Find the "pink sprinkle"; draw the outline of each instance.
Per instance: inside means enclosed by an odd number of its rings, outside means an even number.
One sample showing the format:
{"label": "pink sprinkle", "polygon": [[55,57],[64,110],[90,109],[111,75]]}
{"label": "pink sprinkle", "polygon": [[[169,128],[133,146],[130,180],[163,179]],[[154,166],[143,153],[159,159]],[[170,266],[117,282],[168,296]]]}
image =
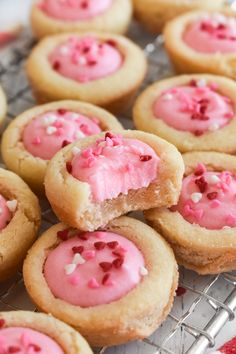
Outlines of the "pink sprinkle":
{"label": "pink sprinkle", "polygon": [[100,123],[98,119],[95,117],[91,118],[91,119],[95,124],[99,124]]}
{"label": "pink sprinkle", "polygon": [[226,222],[228,226],[235,227],[236,225],[236,216],[230,213],[226,218]]}
{"label": "pink sprinkle", "polygon": [[92,288],[90,289],[95,289],[99,288],[99,284],[95,278],[91,278],[88,282],[88,287]]}
{"label": "pink sprinkle", "polygon": [[79,277],[75,275],[75,276],[70,277],[69,280],[70,284],[74,285],[78,285],[79,283]]}
{"label": "pink sprinkle", "polygon": [[184,208],[183,209],[183,215],[187,217],[188,216],[192,215],[192,210],[189,204],[185,204]]}
{"label": "pink sprinkle", "polygon": [[62,128],[63,126],[63,122],[59,120],[58,120],[54,122],[53,125],[54,126],[57,128]]}
{"label": "pink sprinkle", "polygon": [[27,333],[23,333],[20,340],[21,340],[22,345],[25,347],[27,347],[31,342],[29,335]]}
{"label": "pink sprinkle", "polygon": [[218,89],[219,87],[219,85],[217,83],[213,82],[212,83],[211,82],[209,86],[210,88],[210,89],[214,91]]}
{"label": "pink sprinkle", "polygon": [[90,148],[83,150],[81,154],[83,156],[81,157],[87,158],[91,156],[92,156],[92,149]]}
{"label": "pink sprinkle", "polygon": [[221,204],[221,203],[218,199],[214,199],[210,204],[211,209],[212,208],[216,208],[220,206]]}
{"label": "pink sprinkle", "polygon": [[199,176],[206,172],[206,168],[204,164],[200,163],[199,162],[195,170],[194,174],[197,176]]}
{"label": "pink sprinkle", "polygon": [[225,118],[233,118],[234,117],[234,113],[232,112],[229,112],[225,113],[224,117],[225,115]]}
{"label": "pink sprinkle", "polygon": [[87,126],[89,125],[83,124],[80,125],[80,130],[86,135],[87,133],[87,135],[91,134],[91,131],[89,127]]}
{"label": "pink sprinkle", "polygon": [[226,96],[223,97],[223,98],[225,102],[231,104],[232,102],[230,98]]}
{"label": "pink sprinkle", "polygon": [[127,251],[127,249],[123,246],[119,246],[118,250],[117,248],[118,252],[122,253],[126,253]]}
{"label": "pink sprinkle", "polygon": [[103,239],[105,237],[105,233],[103,232],[96,232],[96,238],[101,239]]}
{"label": "pink sprinkle", "polygon": [[198,222],[202,219],[204,212],[202,209],[198,209],[200,210],[196,210],[193,212],[193,216],[195,217]]}
{"label": "pink sprinkle", "polygon": [[35,137],[32,142],[32,144],[37,145],[38,145],[42,142],[41,141],[40,137]]}
{"label": "pink sprinkle", "polygon": [[113,140],[107,137],[106,140],[106,146],[109,147],[113,147]]}
{"label": "pink sprinkle", "polygon": [[62,127],[58,128],[56,132],[56,136],[62,136],[63,134],[64,133],[62,128],[60,128]]}
{"label": "pink sprinkle", "polygon": [[93,250],[86,250],[88,251],[84,251],[83,256],[84,259],[87,260],[93,259],[95,256],[95,251]]}
{"label": "pink sprinkle", "polygon": [[94,148],[93,153],[95,156],[98,156],[102,154],[103,148],[102,146],[96,146],[98,147]]}

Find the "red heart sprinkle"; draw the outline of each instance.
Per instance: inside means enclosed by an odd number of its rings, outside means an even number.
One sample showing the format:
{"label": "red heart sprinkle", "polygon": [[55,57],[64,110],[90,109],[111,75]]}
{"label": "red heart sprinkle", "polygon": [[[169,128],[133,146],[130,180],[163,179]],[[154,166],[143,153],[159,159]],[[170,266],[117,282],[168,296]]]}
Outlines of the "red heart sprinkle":
{"label": "red heart sprinkle", "polygon": [[116,259],[112,262],[115,268],[120,269],[124,262],[124,259],[122,258],[118,258]]}
{"label": "red heart sprinkle", "polygon": [[123,255],[117,251],[113,251],[112,254],[118,257],[123,258]]}
{"label": "red heart sprinkle", "polygon": [[190,82],[190,86],[192,86],[196,87],[197,85],[197,83],[195,79],[192,79]]}
{"label": "red heart sprinkle", "polygon": [[107,271],[111,270],[112,266],[112,263],[108,262],[102,262],[100,263],[99,264],[99,265],[102,269],[104,272],[109,272]]}
{"label": "red heart sprinkle", "polygon": [[80,5],[81,8],[84,9],[88,8],[88,2],[87,1],[83,1]]}
{"label": "red heart sprinkle", "polygon": [[195,136],[199,136],[203,135],[203,131],[199,130],[195,130],[194,133]]}
{"label": "red heart sprinkle", "polygon": [[58,114],[62,115],[66,114],[67,110],[65,109],[61,108],[57,110]]}
{"label": "red heart sprinkle", "polygon": [[112,139],[113,138],[115,137],[112,133],[108,132],[105,134],[105,139],[108,138]]}
{"label": "red heart sprinkle", "polygon": [[67,161],[69,162],[66,162],[66,168],[68,173],[71,173],[72,171],[72,166],[71,162]]}
{"label": "red heart sprinkle", "polygon": [[55,70],[59,70],[61,66],[60,62],[56,61],[53,63],[53,69]]}
{"label": "red heart sprinkle", "polygon": [[41,351],[41,347],[39,345],[35,344],[30,344],[29,347],[31,347],[35,350],[34,351],[38,352]]}
{"label": "red heart sprinkle", "polygon": [[144,162],[148,161],[152,159],[152,156],[150,155],[140,155],[140,161]]}
{"label": "red heart sprinkle", "polygon": [[88,236],[87,238],[84,234],[78,234],[78,238],[85,241],[88,240]]}
{"label": "red heart sprinkle", "polygon": [[81,254],[84,250],[84,247],[82,246],[75,246],[71,248],[73,249],[72,250],[74,254],[79,253]]}
{"label": "red heart sprinkle", "polygon": [[208,185],[204,177],[203,176],[195,180],[195,183],[198,187],[201,193],[204,193],[206,190]]}
{"label": "red heart sprinkle", "polygon": [[20,351],[21,351],[20,347],[14,346],[9,346],[7,351],[9,352],[7,353],[16,353]]}
{"label": "red heart sprinkle", "polygon": [[115,40],[111,39],[110,39],[106,41],[107,44],[111,46],[116,47],[117,44]]}
{"label": "red heart sprinkle", "polygon": [[71,142],[66,140],[63,140],[62,144],[62,148],[70,144],[71,144]]}
{"label": "red heart sprinkle", "polygon": [[104,286],[110,277],[110,274],[108,273],[106,274],[105,274],[102,280],[102,283]]}
{"label": "red heart sprinkle", "polygon": [[97,242],[96,243],[95,241],[94,246],[97,250],[101,250],[105,248],[106,247],[106,243],[101,241]]}
{"label": "red heart sprinkle", "polygon": [[178,296],[182,296],[186,293],[186,289],[182,287],[179,286],[176,291],[176,295]]}
{"label": "red heart sprinkle", "polygon": [[90,60],[88,63],[89,66],[95,66],[97,63],[97,61],[95,60]]}
{"label": "red heart sprinkle", "polygon": [[111,241],[113,242],[108,242],[107,244],[109,248],[114,249],[118,246],[118,242],[116,241]]}
{"label": "red heart sprinkle", "polygon": [[68,240],[68,236],[69,230],[67,229],[60,231],[57,232],[57,237],[63,241],[64,241]]}
{"label": "red heart sprinkle", "polygon": [[0,328],[2,328],[5,324],[5,320],[4,319],[0,319]]}
{"label": "red heart sprinkle", "polygon": [[218,195],[218,193],[216,192],[212,192],[207,194],[207,198],[210,200],[216,199]]}

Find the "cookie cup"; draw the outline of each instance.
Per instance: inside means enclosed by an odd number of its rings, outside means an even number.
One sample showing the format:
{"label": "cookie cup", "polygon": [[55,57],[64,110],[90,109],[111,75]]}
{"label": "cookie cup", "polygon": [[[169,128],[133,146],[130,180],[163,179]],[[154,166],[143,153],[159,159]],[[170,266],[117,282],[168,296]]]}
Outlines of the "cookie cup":
{"label": "cookie cup", "polygon": [[236,112],[236,100],[235,95],[236,85],[234,81],[227,78],[214,75],[204,74],[193,75],[183,75],[159,81],[147,88],[136,100],[133,110],[133,117],[134,123],[137,129],[155,134],[175,145],[181,153],[196,151],[212,151],[228,153],[236,153],[236,143],[235,139],[236,131],[236,121],[234,116],[229,124],[215,131],[207,132],[200,136],[196,136],[190,132],[178,130],[170,126],[161,119],[155,116],[153,109],[154,104],[156,100],[164,91],[174,87],[183,86],[190,83],[191,80],[205,80],[207,84],[214,83],[218,84],[217,93],[230,98],[235,112]]}
{"label": "cookie cup", "polygon": [[[164,30],[165,42],[165,47],[177,73],[206,73],[220,75],[229,77],[235,80],[236,78],[236,71],[235,67],[236,59],[236,52],[226,54],[218,52],[212,54],[198,52],[188,46],[183,40],[183,35],[188,25],[209,13],[198,11],[191,11],[168,22]],[[219,13],[223,15],[236,18],[236,15],[234,11],[226,10]]]}
{"label": "cookie cup", "polygon": [[41,1],[36,2],[32,7],[31,12],[30,20],[32,29],[35,36],[40,39],[46,36],[56,34],[75,31],[82,32],[93,30],[96,31],[105,31],[113,33],[122,34],[126,32],[130,23],[132,15],[132,0],[114,0],[111,6],[104,12],[92,18],[85,20],[71,21],[67,21],[58,19],[51,17],[44,12],[39,8],[39,4]]}
{"label": "cookie cup", "polygon": [[37,307],[45,312],[50,312],[56,317],[64,321],[72,326],[82,334],[88,340],[91,345],[100,346],[107,346],[119,344],[149,336],[160,324],[165,318],[169,312],[172,305],[178,278],[177,266],[172,251],[165,241],[151,228],[143,223],[134,219],[126,217],[122,217],[112,221],[106,226],[105,230],[120,234],[128,239],[136,245],[143,254],[148,273],[134,289],[120,299],[107,304],[84,308],[72,305],[64,301],[54,297],[48,286],[44,277],[43,270],[45,260],[49,251],[57,246],[61,242],[57,237],[57,232],[65,229],[65,224],[57,224],[46,231],[30,250],[24,264],[24,279],[27,290],[30,296],[35,303]]}
{"label": "cookie cup", "polygon": [[3,281],[12,276],[21,266],[27,252],[35,240],[40,223],[41,215],[38,200],[34,194],[19,176],[11,172],[0,168],[0,187],[1,193],[7,200],[17,200],[17,207],[9,223],[0,233],[0,281]]}
{"label": "cookie cup", "polygon": [[29,122],[37,116],[52,110],[63,108],[83,114],[89,118],[93,118],[96,117],[102,130],[106,131],[109,130],[118,130],[122,129],[122,126],[114,116],[108,112],[100,108],[90,104],[82,102],[67,100],[69,101],[59,101],[34,107],[21,114],[12,121],[5,131],[3,135],[1,149],[3,159],[7,167],[22,177],[33,190],[39,194],[44,194],[44,178],[49,160],[45,160],[39,157],[33,156],[24,146],[22,139],[23,130]]}
{"label": "cookie cup", "polygon": [[92,351],[87,343],[83,337],[79,333],[69,326],[62,322],[56,319],[52,316],[41,313],[37,313],[28,311],[10,311],[6,312],[0,312],[0,321],[2,320],[4,324],[1,328],[16,327],[25,327],[37,331],[46,335],[59,344],[65,354],[92,354]]}
{"label": "cookie cup", "polygon": [[206,1],[204,0],[187,1],[183,0],[179,1],[173,0],[145,0],[147,1],[139,0],[133,0],[134,5],[134,9],[135,15],[137,19],[146,29],[152,33],[158,33],[162,32],[163,28],[168,21],[186,12],[199,9],[206,10],[219,10],[222,6],[224,2],[223,0]]}
{"label": "cookie cup", "polygon": [[114,113],[119,113],[124,111],[130,106],[136,92],[143,80],[145,76],[147,68],[147,62],[143,51],[135,44],[127,38],[117,35],[99,32],[90,33],[86,33],[86,36],[93,36],[103,41],[111,40],[115,42],[117,48],[123,56],[123,64],[115,73],[99,79],[90,81],[85,83],[81,83],[63,76],[56,72],[52,67],[48,59],[48,55],[59,45],[72,36],[76,36],[81,37],[85,35],[74,32],[74,33],[51,36],[44,39],[34,48],[29,57],[27,63],[27,74],[37,101],[41,103],[64,99],[71,99],[84,101],[101,106]]}
{"label": "cookie cup", "polygon": [[[218,230],[213,230],[207,229],[196,224],[192,224],[185,220],[181,214],[177,211],[173,212],[165,208],[161,209],[155,209],[145,212],[145,217],[148,223],[154,227],[169,243],[174,251],[178,263],[201,274],[216,274],[232,270],[236,268],[236,227]],[[213,152],[196,152],[183,154],[185,165],[185,177],[193,172],[199,162],[204,163],[208,171],[215,171],[219,172],[225,170],[236,173],[236,158],[230,155]]]}
{"label": "cookie cup", "polygon": [[145,210],[154,207],[169,206],[173,205],[177,202],[181,188],[182,178],[184,168],[182,158],[180,154],[174,146],[159,138],[153,135],[138,131],[127,130],[119,133],[126,138],[137,139],[147,144],[154,150],[161,160],[155,180],[146,187],[135,190],[130,190],[127,195],[120,193],[117,198],[109,199],[105,200],[101,203],[97,203],[92,200],[91,189],[88,183],[82,182],[72,176],[67,170],[66,164],[72,160],[73,154],[73,147],[75,146],[82,150],[94,144],[100,138],[104,138],[104,133],[90,137],[69,145],[56,154],[49,164],[46,172],[45,181],[45,186],[46,194],[54,211],[61,221],[85,231],[92,231],[106,224],[111,220],[132,210]]}

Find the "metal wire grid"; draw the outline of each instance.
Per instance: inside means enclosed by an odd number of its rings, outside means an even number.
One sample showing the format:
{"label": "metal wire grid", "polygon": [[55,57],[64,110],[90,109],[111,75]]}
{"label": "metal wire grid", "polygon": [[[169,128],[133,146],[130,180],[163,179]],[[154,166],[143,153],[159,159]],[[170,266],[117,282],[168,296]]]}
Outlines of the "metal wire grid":
{"label": "metal wire grid", "polygon": [[[100,354],[150,354],[178,354],[182,353],[191,354],[202,354],[209,347],[214,347],[214,340],[216,336],[228,320],[232,320],[235,316],[234,311],[236,307],[236,273],[228,273],[220,275],[207,277],[201,277],[192,272],[180,269],[180,286],[187,291],[185,295],[176,298],[172,311],[164,323],[149,339],[113,348],[103,348],[96,351]],[[25,59],[33,43],[29,34],[25,33],[21,40],[13,46],[9,54],[1,58],[0,67],[0,81],[7,94],[9,104],[8,121],[21,112],[35,104],[24,73]],[[36,311],[35,307],[30,301],[25,290],[21,274],[19,272],[15,278],[0,286],[0,310],[7,310],[26,309]],[[170,75],[171,71],[169,63],[162,46],[162,36],[145,46],[145,51],[149,60],[149,72],[144,87],[159,78]],[[42,232],[57,221],[46,200],[41,201],[43,223]],[[127,117],[120,117],[125,126],[131,127],[131,122]],[[203,317],[206,312],[209,316]],[[136,30],[135,35],[139,36]]]}

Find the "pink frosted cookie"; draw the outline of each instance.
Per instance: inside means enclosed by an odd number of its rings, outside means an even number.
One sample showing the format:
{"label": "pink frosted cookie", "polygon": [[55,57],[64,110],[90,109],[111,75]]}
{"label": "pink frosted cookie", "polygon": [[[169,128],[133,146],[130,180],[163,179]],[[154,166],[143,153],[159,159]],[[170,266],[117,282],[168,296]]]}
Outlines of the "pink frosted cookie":
{"label": "pink frosted cookie", "polygon": [[36,353],[45,354],[78,354],[79,352],[85,354],[92,354],[90,347],[81,335],[69,326],[51,316],[45,314],[26,311],[13,311],[9,312],[0,312],[0,352],[3,353],[32,354]]}
{"label": "pink frosted cookie", "polygon": [[216,151],[230,153],[235,153],[236,149],[235,135],[236,131],[235,108],[236,104],[235,95],[236,85],[234,81],[223,77],[206,74],[199,74],[197,75],[183,75],[159,81],[147,88],[138,98],[134,106],[133,113],[134,123],[138,129],[153,133],[167,140],[175,145],[181,152],[185,152],[198,150],[205,151]]}
{"label": "pink frosted cookie", "polygon": [[163,239],[152,229],[139,221],[126,217],[122,217],[112,221],[102,231],[88,232],[82,232],[77,229],[68,228],[63,224],[59,224],[52,227],[43,234],[30,251],[24,265],[24,278],[27,290],[38,307],[54,315],[77,329],[85,336],[92,345],[98,346],[118,344],[150,335],[164,319],[169,311],[172,303],[178,277],[176,264],[172,252]]}
{"label": "pink frosted cookie", "polygon": [[174,19],[167,24],[165,30],[165,45],[176,70],[181,73],[192,73],[205,72],[220,75],[227,76],[234,79],[236,78],[235,70],[236,46],[236,21],[235,12],[228,10],[218,13],[193,11],[185,14]]}
{"label": "pink frosted cookie", "polygon": [[4,133],[2,143],[2,155],[7,167],[18,174],[34,189],[39,192],[43,192],[43,182],[46,169],[48,162],[60,149],[69,144],[95,134],[111,129],[118,130],[122,129],[121,125],[114,116],[99,108],[85,103],[70,101],[60,101],[54,103],[35,107],[25,112],[12,121]]}
{"label": "pink frosted cookie", "polygon": [[38,39],[49,35],[67,32],[78,31],[78,32],[90,30],[112,32],[122,34],[126,32],[132,16],[132,0],[39,0],[32,6],[31,15],[31,23],[34,34]]}
{"label": "pink frosted cookie", "polygon": [[143,80],[146,73],[147,64],[145,56],[141,49],[128,39],[122,36],[98,33],[80,34],[74,33],[52,36],[41,41],[34,49],[29,57],[27,65],[27,71],[29,79],[32,85],[35,96],[39,102],[46,102],[64,99],[74,99],[89,102],[106,108],[114,112],[119,112],[123,111],[130,105],[135,93]]}
{"label": "pink frosted cookie", "polygon": [[235,202],[236,190],[236,159],[234,156],[213,152],[210,153],[196,152],[183,155],[185,163],[186,169],[185,175],[183,180],[181,193],[177,205],[170,209],[152,210],[145,213],[148,222],[164,236],[173,247],[179,263],[202,274],[212,274],[232,270],[236,268],[236,244],[235,240],[236,228],[236,206]]}
{"label": "pink frosted cookie", "polygon": [[170,206],[177,202],[183,170],[182,160],[180,155],[174,147],[161,139],[149,134],[137,131],[125,131],[120,134],[108,133],[84,139],[61,150],[51,161],[47,170],[45,181],[46,194],[55,212],[60,219],[70,225],[86,231],[92,231],[103,225],[114,218],[133,210],[143,210],[158,206]]}
{"label": "pink frosted cookie", "polygon": [[0,255],[0,282],[1,282],[12,276],[21,266],[27,252],[36,238],[38,229],[40,222],[40,210],[37,198],[19,176],[9,171],[0,168]]}

